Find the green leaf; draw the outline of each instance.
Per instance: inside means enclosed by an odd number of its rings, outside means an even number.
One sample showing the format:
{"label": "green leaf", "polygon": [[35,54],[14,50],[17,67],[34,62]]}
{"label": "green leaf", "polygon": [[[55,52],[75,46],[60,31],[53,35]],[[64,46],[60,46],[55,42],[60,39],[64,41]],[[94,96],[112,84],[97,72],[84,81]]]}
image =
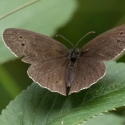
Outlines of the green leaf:
{"label": "green leaf", "polygon": [[105,115],[95,117],[91,119],[87,122],[82,124],[83,125],[123,125],[123,124],[125,121],[125,119],[122,117],[112,114],[103,114]]}
{"label": "green leaf", "polygon": [[[47,0],[40,0],[40,1],[18,11],[1,20],[0,21],[0,32],[2,33],[3,30],[7,28],[20,28],[29,30],[50,36],[54,35],[54,34],[57,29],[58,28],[62,26],[69,21],[77,7],[77,3],[76,0],[51,0],[53,1]],[[0,2],[0,7],[1,9],[0,14],[1,16],[5,15],[9,12],[25,4],[32,0],[20,0],[22,1],[13,0],[7,1],[9,0],[5,0]],[[0,63],[2,63],[9,60],[14,58],[14,55],[10,53],[10,52],[4,45],[2,40],[0,40]]]}
{"label": "green leaf", "polygon": [[[0,83],[8,92],[11,96],[11,97],[15,97],[16,94],[20,92],[19,86],[17,86],[17,84],[15,80],[11,77],[10,76],[9,74],[4,67],[0,65],[0,75],[1,73],[0,78]],[[12,86],[8,86],[8,81],[11,85]]]}
{"label": "green leaf", "polygon": [[0,124],[5,125],[11,124],[14,125],[46,125],[62,125],[60,124],[69,125],[76,125],[82,123],[87,120],[88,120],[94,116],[99,115],[103,112],[108,112],[106,111],[112,110],[117,107],[123,106],[125,103],[125,71],[125,64],[123,63],[117,63],[112,61],[107,63],[106,62],[106,66],[107,72],[104,78],[100,80],[94,85],[89,88],[78,93],[75,93],[71,95],[66,97],[61,95],[57,93],[53,93],[48,90],[42,88],[34,82],[27,90],[23,91],[20,95],[16,97],[14,101],[11,101],[7,108],[3,110],[1,115],[0,118]]}

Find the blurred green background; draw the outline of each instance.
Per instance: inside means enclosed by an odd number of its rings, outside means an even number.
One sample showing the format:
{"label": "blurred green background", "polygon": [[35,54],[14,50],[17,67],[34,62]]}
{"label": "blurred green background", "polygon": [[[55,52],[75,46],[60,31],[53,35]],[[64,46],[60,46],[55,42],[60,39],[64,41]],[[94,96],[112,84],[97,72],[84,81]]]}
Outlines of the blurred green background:
{"label": "blurred green background", "polygon": [[[74,44],[83,36],[90,31],[95,31],[95,34],[91,34],[84,39],[82,41],[79,45],[79,48],[96,36],[103,32],[120,25],[125,23],[125,0],[92,0],[51,0],[53,1],[47,0],[41,0],[10,15],[0,20],[0,30],[1,34],[4,29],[12,27],[15,28],[19,28],[26,29],[43,34],[58,40],[64,44],[71,49],[71,45],[61,38],[59,37],[56,38],[55,35],[59,34],[62,35],[68,39]],[[27,88],[33,81],[27,76],[27,69],[29,65],[24,63],[19,59],[15,58],[11,52],[5,47],[2,41],[2,35],[0,35],[0,111],[13,99],[23,90]],[[7,1],[9,0],[0,1],[0,17],[25,4],[31,1],[29,0],[25,0],[19,1],[13,0]],[[121,115],[125,114],[124,108],[120,108],[114,113]],[[117,61],[125,62],[125,57],[123,53]]]}

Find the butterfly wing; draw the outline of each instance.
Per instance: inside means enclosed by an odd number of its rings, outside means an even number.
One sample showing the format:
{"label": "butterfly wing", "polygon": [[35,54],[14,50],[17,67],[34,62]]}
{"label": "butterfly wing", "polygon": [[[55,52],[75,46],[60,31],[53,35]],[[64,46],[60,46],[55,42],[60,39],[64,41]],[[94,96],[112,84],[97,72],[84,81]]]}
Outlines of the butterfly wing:
{"label": "butterfly wing", "polygon": [[105,67],[103,62],[101,61],[95,60],[87,58],[85,59],[86,58],[82,58],[78,60],[77,65],[76,71],[74,76],[75,76],[73,81],[71,87],[69,94],[76,92],[78,92],[83,89],[85,89],[89,87],[93,84],[97,82],[98,80],[104,76],[105,72]]}
{"label": "butterfly wing", "polygon": [[67,64],[68,62],[62,58],[58,58],[58,59],[46,61],[41,63],[40,62],[34,63],[29,67],[28,71],[28,75],[37,83],[41,86],[50,90],[54,92],[57,92],[63,95],[66,95],[66,87],[67,89],[65,79],[66,75],[65,77],[65,73],[67,66]]}
{"label": "butterfly wing", "polygon": [[92,40],[84,46],[83,47],[81,50],[84,56],[88,58],[94,56],[94,59],[99,60],[110,60],[114,58],[120,54],[125,48],[125,25],[124,25],[117,27],[106,32],[98,36]]}
{"label": "butterfly wing", "polygon": [[80,59],[78,60],[77,65],[76,71],[75,73],[75,77],[71,87],[69,95],[70,94],[74,92],[77,92],[81,90],[89,87],[93,84],[97,82],[98,80],[104,76],[105,72],[105,67],[103,61],[104,60],[110,60],[114,58],[120,54],[125,48],[125,25],[124,25],[117,27],[102,34],[92,40],[84,46],[83,46],[81,50],[81,54],[82,54]]}
{"label": "butterfly wing", "polygon": [[4,30],[3,35],[3,40],[6,46],[17,56],[25,55],[23,56],[26,56],[22,59],[23,61],[31,64],[35,62],[51,59],[63,56],[66,54],[67,50],[67,49],[64,45],[57,41],[41,34],[40,34],[33,32],[25,30],[19,29],[15,29],[12,28]]}
{"label": "butterfly wing", "polygon": [[23,55],[24,57],[22,60],[25,62],[30,63],[31,65],[28,70],[28,75],[36,82],[41,86],[50,90],[54,92],[57,92],[63,95],[66,95],[66,89],[65,76],[65,72],[67,65],[67,60],[63,58],[64,56],[67,52],[68,51],[66,47],[62,44],[55,40],[40,34],[25,30],[20,29],[16,29],[10,28],[12,29],[6,29],[3,33],[3,41],[4,41],[6,46],[17,56],[19,56]]}

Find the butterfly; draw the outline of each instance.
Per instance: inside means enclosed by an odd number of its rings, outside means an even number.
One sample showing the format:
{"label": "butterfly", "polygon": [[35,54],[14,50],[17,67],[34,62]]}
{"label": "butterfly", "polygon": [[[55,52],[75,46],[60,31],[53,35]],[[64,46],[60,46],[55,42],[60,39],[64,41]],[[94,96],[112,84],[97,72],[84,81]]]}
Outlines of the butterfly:
{"label": "butterfly", "polygon": [[27,72],[29,76],[34,82],[38,83],[41,87],[49,89],[50,91],[59,93],[63,95],[66,95],[67,89],[67,87],[70,87],[69,95],[74,92],[78,92],[83,89],[85,89],[89,87],[95,83],[105,75],[105,68],[104,61],[107,61],[112,59],[119,55],[125,48],[125,25],[124,25],[117,27],[106,32],[100,35],[93,39],[85,45],[80,49],[79,50],[75,44],[72,49],[68,50],[66,46],[65,46],[61,43],[55,40],[44,35],[29,31],[26,30],[10,28],[3,31],[3,40],[5,44],[12,52],[14,54],[18,57],[23,55],[22,61],[31,64]]}

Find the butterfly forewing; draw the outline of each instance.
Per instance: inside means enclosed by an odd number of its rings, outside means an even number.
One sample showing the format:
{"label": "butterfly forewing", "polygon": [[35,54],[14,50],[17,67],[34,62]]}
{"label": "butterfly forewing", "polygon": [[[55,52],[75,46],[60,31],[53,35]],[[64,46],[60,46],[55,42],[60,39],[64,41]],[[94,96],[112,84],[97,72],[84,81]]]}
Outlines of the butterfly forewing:
{"label": "butterfly forewing", "polygon": [[94,59],[97,60],[110,60],[114,58],[122,52],[125,48],[125,25],[123,25],[118,27],[117,27],[106,32],[100,35],[92,40],[84,46],[83,47],[81,50],[82,51],[84,56],[90,58],[94,56]]}
{"label": "butterfly forewing", "polygon": [[3,33],[3,39],[7,47],[17,56],[25,55],[24,56],[26,57],[22,59],[24,60],[23,61],[30,63],[46,60],[56,58],[63,56],[67,53],[67,49],[64,45],[59,42],[55,40],[40,34],[25,30],[20,29],[16,29],[10,28],[11,29],[6,29]]}

